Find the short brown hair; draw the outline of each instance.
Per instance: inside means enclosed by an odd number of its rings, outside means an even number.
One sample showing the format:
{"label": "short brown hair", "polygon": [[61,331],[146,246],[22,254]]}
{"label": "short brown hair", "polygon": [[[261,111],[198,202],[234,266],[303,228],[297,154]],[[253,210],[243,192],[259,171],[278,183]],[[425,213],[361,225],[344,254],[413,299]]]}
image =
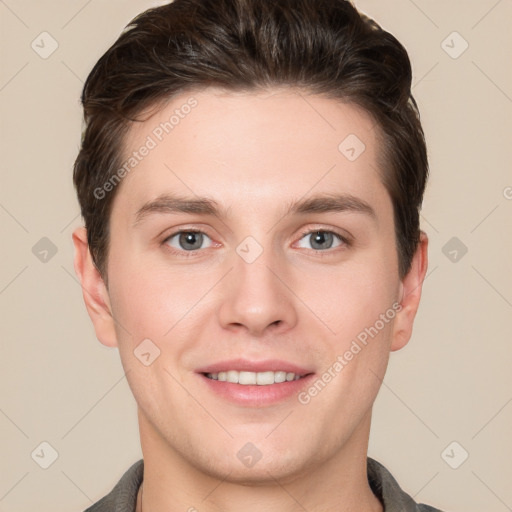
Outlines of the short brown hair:
{"label": "short brown hair", "polygon": [[123,140],[129,128],[147,109],[188,90],[213,86],[235,91],[251,91],[276,86],[288,86],[358,105],[371,115],[379,127],[382,171],[382,180],[393,203],[400,278],[407,274],[419,240],[419,213],[428,174],[427,151],[416,103],[411,93],[411,65],[405,48],[391,35],[345,0],[175,0],[169,4],[143,12],[132,21],[118,39],[97,62],[87,79],[82,93],[85,127],[80,150],[74,166],[74,181],[88,234],[88,242],[95,265],[105,279],[109,239],[109,217],[117,187],[100,198],[96,191],[113,177],[121,164]]}

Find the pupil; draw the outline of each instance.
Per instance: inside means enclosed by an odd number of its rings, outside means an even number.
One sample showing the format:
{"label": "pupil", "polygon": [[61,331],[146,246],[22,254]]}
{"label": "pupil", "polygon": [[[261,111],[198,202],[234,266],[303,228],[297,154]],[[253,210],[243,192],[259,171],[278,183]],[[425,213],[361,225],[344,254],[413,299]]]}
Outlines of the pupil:
{"label": "pupil", "polygon": [[[202,234],[200,233],[189,232],[187,233],[181,234],[180,239],[180,244],[184,248],[186,248],[193,250],[200,248],[202,244]],[[192,247],[189,246],[192,245]]]}
{"label": "pupil", "polygon": [[324,248],[326,247],[322,247],[322,245],[327,243],[328,247],[330,245],[329,242],[332,242],[332,235],[333,234],[319,231],[314,234],[313,238],[313,242],[312,244],[314,248],[315,244],[321,246],[321,247],[318,248]]}

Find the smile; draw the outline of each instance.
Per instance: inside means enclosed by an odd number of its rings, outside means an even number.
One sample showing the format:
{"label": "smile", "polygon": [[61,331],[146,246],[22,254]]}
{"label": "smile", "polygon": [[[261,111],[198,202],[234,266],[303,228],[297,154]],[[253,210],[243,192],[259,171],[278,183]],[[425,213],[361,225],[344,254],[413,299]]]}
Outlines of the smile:
{"label": "smile", "polygon": [[239,358],[214,362],[206,366],[199,367],[195,371],[201,378],[202,386],[215,396],[239,406],[246,407],[259,407],[270,406],[289,401],[294,403],[294,398],[315,376],[314,368],[309,365],[299,365],[293,362],[280,359],[251,360]]}
{"label": "smile", "polygon": [[264,386],[297,380],[299,380],[302,376],[292,372],[280,371],[267,371],[257,372],[245,371],[229,370],[216,373],[206,373],[205,376],[209,379],[243,385],[255,385]]}

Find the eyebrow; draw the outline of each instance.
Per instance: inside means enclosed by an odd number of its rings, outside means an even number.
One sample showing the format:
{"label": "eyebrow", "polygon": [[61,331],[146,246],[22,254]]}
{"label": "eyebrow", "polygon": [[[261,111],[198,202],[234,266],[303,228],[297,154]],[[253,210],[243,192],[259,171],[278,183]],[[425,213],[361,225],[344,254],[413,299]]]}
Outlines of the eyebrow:
{"label": "eyebrow", "polygon": [[[218,202],[208,197],[188,197],[171,194],[164,194],[146,203],[136,212],[134,225],[141,223],[145,218],[153,214],[167,214],[186,213],[211,216],[224,219],[228,217],[228,210],[219,206]],[[304,199],[295,200],[289,203],[283,216],[298,215],[317,213],[350,212],[366,214],[374,220],[378,219],[375,212],[368,202],[349,194],[323,194]]]}
{"label": "eyebrow", "polygon": [[227,217],[227,211],[221,208],[215,200],[205,197],[187,197],[170,194],[164,194],[151,201],[146,203],[136,212],[134,225],[138,224],[151,214],[159,213],[164,214],[187,213],[214,216],[219,218],[223,218]]}

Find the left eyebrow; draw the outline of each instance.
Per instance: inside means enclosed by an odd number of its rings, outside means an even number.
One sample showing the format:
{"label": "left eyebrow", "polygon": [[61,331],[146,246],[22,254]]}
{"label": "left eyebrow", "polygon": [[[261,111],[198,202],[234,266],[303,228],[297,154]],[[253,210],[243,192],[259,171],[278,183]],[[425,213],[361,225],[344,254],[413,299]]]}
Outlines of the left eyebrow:
{"label": "left eyebrow", "polygon": [[296,214],[326,213],[335,212],[354,212],[366,214],[376,220],[377,216],[374,210],[369,203],[355,196],[348,194],[330,194],[328,195],[319,195],[297,201],[290,203],[286,211],[285,216]]}

